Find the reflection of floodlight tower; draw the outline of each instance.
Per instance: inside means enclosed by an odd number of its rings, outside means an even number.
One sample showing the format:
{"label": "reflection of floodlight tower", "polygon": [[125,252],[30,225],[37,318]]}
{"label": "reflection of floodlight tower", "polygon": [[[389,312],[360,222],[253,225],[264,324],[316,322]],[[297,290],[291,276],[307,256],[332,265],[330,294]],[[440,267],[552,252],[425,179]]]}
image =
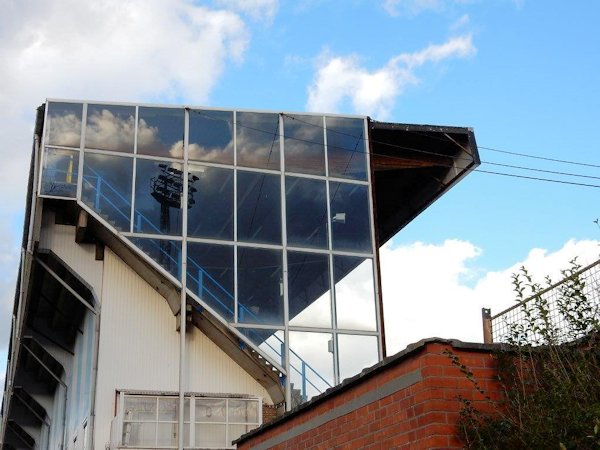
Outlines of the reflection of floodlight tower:
{"label": "reflection of floodlight tower", "polygon": [[[158,165],[160,171],[159,175],[151,179],[152,197],[160,203],[160,229],[162,233],[169,234],[170,220],[170,208],[181,208],[181,204],[183,192],[183,172],[166,164],[162,163]],[[171,245],[169,241],[161,240],[160,245],[161,250],[160,261],[165,267],[170,268],[169,258],[171,254]],[[188,209],[192,207],[195,203],[193,196],[197,189],[193,187],[194,182],[198,180],[198,177],[194,175],[188,175]]]}

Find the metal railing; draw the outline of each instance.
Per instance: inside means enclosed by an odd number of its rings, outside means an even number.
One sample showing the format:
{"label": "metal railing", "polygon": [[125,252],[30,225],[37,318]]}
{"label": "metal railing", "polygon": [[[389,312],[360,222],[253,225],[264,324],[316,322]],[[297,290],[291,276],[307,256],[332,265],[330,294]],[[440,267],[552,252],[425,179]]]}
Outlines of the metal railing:
{"label": "metal railing", "polygon": [[499,313],[492,315],[491,310],[486,308],[482,309],[484,343],[514,343],[516,337],[533,344],[540,343],[546,343],[550,340],[554,343],[564,343],[580,338],[590,332],[589,328],[578,328],[579,324],[591,323],[600,324],[600,259],[587,266],[570,274],[563,279],[545,288]]}

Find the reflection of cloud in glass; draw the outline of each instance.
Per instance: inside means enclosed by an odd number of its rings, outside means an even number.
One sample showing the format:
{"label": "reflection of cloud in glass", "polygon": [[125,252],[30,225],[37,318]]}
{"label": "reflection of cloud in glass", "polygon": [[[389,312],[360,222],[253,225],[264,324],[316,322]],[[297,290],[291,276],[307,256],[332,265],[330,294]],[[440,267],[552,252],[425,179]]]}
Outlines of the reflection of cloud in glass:
{"label": "reflection of cloud in glass", "polygon": [[52,145],[75,147],[79,148],[80,144],[81,118],[72,113],[64,115],[56,115],[50,117],[48,135],[48,143]]}
{"label": "reflection of cloud in glass", "polygon": [[[336,302],[337,324],[338,328],[342,329],[357,330],[365,330],[376,331],[376,325],[374,285],[372,260],[367,258],[345,276],[340,271],[340,264],[346,264],[360,258],[336,256],[334,258],[336,284],[335,288]],[[341,280],[338,277],[343,276]]]}
{"label": "reflection of cloud in glass", "polygon": [[331,327],[330,319],[331,313],[331,304],[329,290],[327,292],[315,300],[303,310],[293,318],[290,318],[290,326],[312,326]]}
{"label": "reflection of cloud in glass", "polygon": [[369,367],[378,362],[378,344],[376,336],[347,335],[339,334],[338,339],[339,369],[340,382],[359,373],[365,368]]}
{"label": "reflection of cloud in glass", "polygon": [[89,105],[88,110],[85,141],[88,148],[119,151],[132,153],[133,151],[135,128],[135,122],[134,111],[132,107],[122,107],[108,106],[104,107]]}
{"label": "reflection of cloud in glass", "polygon": [[236,116],[237,124],[236,130],[237,162],[241,166],[273,169],[279,169],[280,163],[280,159],[279,152],[280,148],[279,139],[279,114],[238,112]]}
{"label": "reflection of cloud in glass", "polygon": [[204,161],[226,164],[233,164],[233,111],[221,111],[191,110],[189,116],[189,158],[193,160]]}
{"label": "reflection of cloud in glass", "polygon": [[183,157],[184,117],[184,109],[139,107],[139,112],[138,135],[137,145],[139,154],[177,158],[179,159]]}
{"label": "reflection of cloud in glass", "polygon": [[306,392],[308,399],[323,392],[328,388],[333,386],[333,354],[329,351],[332,340],[332,335],[328,333],[318,333],[290,331],[290,365],[291,379],[295,389],[301,389],[303,384],[303,379],[302,374],[305,373],[306,383]]}
{"label": "reflection of cloud in glass", "polygon": [[285,141],[284,146],[286,166],[287,171],[325,175],[323,123],[321,116],[286,116],[284,122],[284,129]]}

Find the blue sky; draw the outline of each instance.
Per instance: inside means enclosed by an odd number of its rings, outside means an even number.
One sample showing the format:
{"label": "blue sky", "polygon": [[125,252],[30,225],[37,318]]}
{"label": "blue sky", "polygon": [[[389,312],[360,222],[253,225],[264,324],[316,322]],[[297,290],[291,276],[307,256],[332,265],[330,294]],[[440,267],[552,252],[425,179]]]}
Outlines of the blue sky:
{"label": "blue sky", "polygon": [[[27,170],[35,108],[47,98],[158,102],[274,110],[334,112],[370,115],[375,120],[474,127],[479,146],[598,165],[600,101],[597,23],[600,16],[599,2],[511,0],[220,0],[208,1],[166,0],[106,0],[102,2],[9,0],[0,19],[0,84],[0,136],[5,167],[5,188],[0,202],[2,239],[0,263],[0,353],[6,348],[18,258]],[[542,276],[554,272],[575,254],[586,260],[598,257],[600,230],[593,222],[600,214],[595,203],[600,189],[473,173],[396,236],[383,254],[386,319],[396,348],[431,333],[477,340],[479,308],[484,304],[498,309],[511,302],[507,275],[524,261]],[[482,169],[600,185],[600,179],[569,177],[511,169],[488,164],[499,163],[600,177],[598,167],[561,164],[480,149]],[[440,320],[426,320],[430,327],[413,326],[427,309],[440,307]],[[436,292],[425,292],[414,277],[434,277]],[[442,304],[455,316],[453,329],[444,318]],[[414,306],[417,295],[424,310]]]}

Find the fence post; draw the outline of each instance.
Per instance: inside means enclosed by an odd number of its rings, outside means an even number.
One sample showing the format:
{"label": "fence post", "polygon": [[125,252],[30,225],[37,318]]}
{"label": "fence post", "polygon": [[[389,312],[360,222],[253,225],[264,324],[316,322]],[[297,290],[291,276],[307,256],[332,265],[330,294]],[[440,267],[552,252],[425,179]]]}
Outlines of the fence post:
{"label": "fence post", "polygon": [[483,333],[483,337],[484,343],[488,344],[493,343],[492,323],[491,316],[491,309],[487,308],[482,308],[482,317]]}

